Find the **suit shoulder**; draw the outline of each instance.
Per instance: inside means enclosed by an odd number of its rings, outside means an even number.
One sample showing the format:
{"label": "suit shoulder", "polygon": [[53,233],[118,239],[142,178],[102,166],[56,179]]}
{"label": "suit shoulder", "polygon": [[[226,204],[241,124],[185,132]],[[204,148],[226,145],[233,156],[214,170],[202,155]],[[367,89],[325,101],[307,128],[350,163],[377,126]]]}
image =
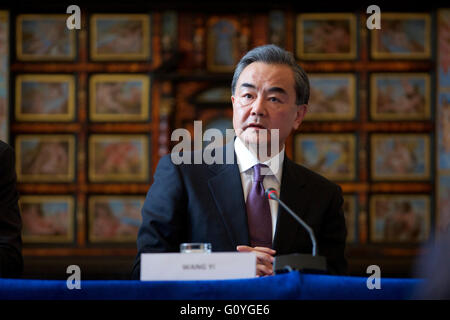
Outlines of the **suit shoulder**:
{"label": "suit shoulder", "polygon": [[172,152],[164,156],[159,160],[165,163],[169,162],[174,166],[180,167],[180,170],[196,170],[199,168],[206,168],[213,164],[222,164],[226,163],[226,152],[224,147],[219,147],[213,149],[206,154],[203,149],[199,150],[188,151]]}
{"label": "suit shoulder", "polygon": [[196,160],[200,157],[201,160],[201,152],[197,151],[188,151],[186,152],[177,152],[173,153],[173,152],[167,154],[161,157],[159,161],[159,164],[163,164],[165,165],[169,164],[175,166],[182,167],[186,165],[194,164]]}
{"label": "suit shoulder", "polygon": [[159,170],[167,172],[176,173],[181,176],[200,176],[203,172],[207,171],[208,165],[202,162],[200,164],[196,164],[195,159],[196,161],[194,152],[187,153],[179,154],[170,153],[162,157],[159,161],[157,168]]}

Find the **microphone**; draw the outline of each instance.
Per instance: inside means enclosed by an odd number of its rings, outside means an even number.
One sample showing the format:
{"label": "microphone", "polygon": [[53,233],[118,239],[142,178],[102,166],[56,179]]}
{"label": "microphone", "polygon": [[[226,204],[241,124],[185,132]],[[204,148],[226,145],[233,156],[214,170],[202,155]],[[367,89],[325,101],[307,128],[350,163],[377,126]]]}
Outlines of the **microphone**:
{"label": "microphone", "polygon": [[317,256],[317,242],[312,228],[298,216],[283,202],[278,197],[277,191],[273,188],[267,188],[264,195],[270,200],[276,201],[299,223],[307,230],[312,243],[312,255],[302,254],[297,253],[293,254],[276,256],[274,262],[274,271],[286,269],[290,271],[294,269],[316,273],[322,273],[326,272],[326,261],[325,257]]}
{"label": "microphone", "polygon": [[265,192],[266,198],[267,196],[269,200],[275,200],[296,220],[308,231],[313,246],[312,253],[313,256],[316,256],[317,250],[317,244],[315,236],[313,231],[309,225],[308,225],[299,217],[287,206],[279,199],[276,190],[273,188],[268,188]]}

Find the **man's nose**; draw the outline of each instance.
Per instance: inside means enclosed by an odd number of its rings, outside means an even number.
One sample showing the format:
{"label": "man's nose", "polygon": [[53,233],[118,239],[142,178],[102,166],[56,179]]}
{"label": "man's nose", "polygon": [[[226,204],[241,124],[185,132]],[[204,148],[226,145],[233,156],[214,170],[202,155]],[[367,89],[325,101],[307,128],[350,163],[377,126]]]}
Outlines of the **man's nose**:
{"label": "man's nose", "polygon": [[252,104],[251,115],[256,116],[265,116],[266,114],[266,110],[264,100],[262,97],[258,97]]}

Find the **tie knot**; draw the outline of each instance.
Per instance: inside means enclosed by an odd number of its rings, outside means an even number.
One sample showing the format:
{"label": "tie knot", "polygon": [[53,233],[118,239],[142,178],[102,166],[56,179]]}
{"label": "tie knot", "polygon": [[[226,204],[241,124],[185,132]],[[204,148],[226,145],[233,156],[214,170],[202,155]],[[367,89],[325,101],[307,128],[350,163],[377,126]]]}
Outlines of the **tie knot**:
{"label": "tie knot", "polygon": [[267,165],[259,163],[253,166],[254,171],[253,180],[255,182],[262,182],[264,179],[265,175],[263,174],[261,174],[261,168],[265,168],[263,170],[268,167],[267,166]]}

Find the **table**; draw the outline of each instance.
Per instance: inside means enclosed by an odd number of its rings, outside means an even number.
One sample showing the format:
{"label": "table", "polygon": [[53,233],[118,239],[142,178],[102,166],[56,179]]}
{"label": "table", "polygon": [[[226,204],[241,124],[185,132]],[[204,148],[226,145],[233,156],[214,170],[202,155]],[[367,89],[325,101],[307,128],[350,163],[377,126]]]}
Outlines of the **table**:
{"label": "table", "polygon": [[416,291],[420,286],[422,279],[381,278],[381,289],[368,290],[367,285],[367,278],[363,277],[321,275],[317,274],[306,274],[296,271],[261,278],[230,280],[176,281],[147,281],[125,280],[81,280],[81,289],[68,290],[66,280],[0,279],[0,300],[128,300],[331,300],[402,300],[413,299]]}

